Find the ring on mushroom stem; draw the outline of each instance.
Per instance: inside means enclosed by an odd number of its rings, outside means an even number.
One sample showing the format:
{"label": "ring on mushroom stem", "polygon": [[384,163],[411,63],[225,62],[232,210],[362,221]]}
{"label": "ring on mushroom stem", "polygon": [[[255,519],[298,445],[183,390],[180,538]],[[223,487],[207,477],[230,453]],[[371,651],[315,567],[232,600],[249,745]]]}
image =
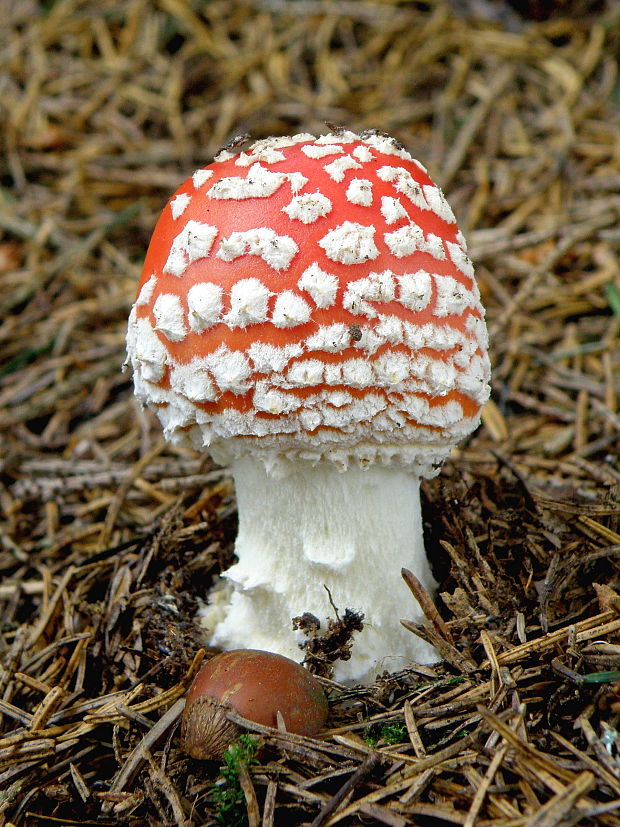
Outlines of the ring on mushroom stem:
{"label": "ring on mushroom stem", "polygon": [[304,667],[289,659],[270,652],[254,650],[233,650],[213,657],[200,670],[189,689],[182,719],[181,748],[195,759],[218,759],[240,733],[240,729],[227,718],[227,711],[233,709],[244,718],[267,726],[276,727],[279,712],[288,732],[304,735],[316,735],[324,725],[328,711],[327,699],[319,682]]}
{"label": "ring on mushroom stem", "polygon": [[454,445],[476,428],[490,388],[485,317],[465,243],[447,201],[425,171],[397,142],[372,130],[359,135],[340,129],[318,138],[307,134],[259,140],[243,152],[232,146],[182,184],[162,213],[149,246],[138,294],[130,317],[127,341],[137,397],[155,410],[170,441],[209,451],[216,461],[230,465],[235,480],[239,511],[238,562],[222,575],[228,588],[213,591],[202,619],[214,646],[264,648],[301,660],[300,632],[292,629],[291,618],[310,611],[324,624],[331,613],[325,585],[338,605],[363,612],[367,623],[356,639],[350,660],[336,665],[336,679],[367,680],[378,670],[439,659],[435,649],[400,626],[400,618],[422,619],[399,573],[402,567],[412,570],[428,592],[436,587],[424,549],[419,499],[419,478],[434,476]]}

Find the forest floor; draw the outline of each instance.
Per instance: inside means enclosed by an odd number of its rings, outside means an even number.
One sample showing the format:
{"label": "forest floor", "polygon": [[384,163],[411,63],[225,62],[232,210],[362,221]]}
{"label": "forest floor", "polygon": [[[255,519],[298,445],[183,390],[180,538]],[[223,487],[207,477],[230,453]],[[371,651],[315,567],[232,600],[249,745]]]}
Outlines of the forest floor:
{"label": "forest floor", "polygon": [[[410,824],[521,827],[585,824],[620,825],[620,77],[620,14],[615,3],[531,2],[529,18],[504,2],[264,0],[23,1],[4,4],[0,50],[0,110],[3,119],[0,201],[0,825],[181,825]],[[130,376],[122,372],[126,323],[149,237],[161,207],[179,184],[234,136],[326,132],[325,121],[359,131],[373,126],[398,138],[443,187],[470,245],[490,329],[493,392],[480,428],[422,488],[426,546],[437,562],[439,616],[421,631],[440,648],[442,663],[378,676],[374,684],[352,689],[324,679],[331,707],[327,728],[314,739],[264,729],[242,742],[227,768],[189,758],[179,750],[178,704],[206,651],[195,619],[198,599],[232,559],[237,513],[231,478],[208,458],[165,444],[157,421],[135,403]]]}

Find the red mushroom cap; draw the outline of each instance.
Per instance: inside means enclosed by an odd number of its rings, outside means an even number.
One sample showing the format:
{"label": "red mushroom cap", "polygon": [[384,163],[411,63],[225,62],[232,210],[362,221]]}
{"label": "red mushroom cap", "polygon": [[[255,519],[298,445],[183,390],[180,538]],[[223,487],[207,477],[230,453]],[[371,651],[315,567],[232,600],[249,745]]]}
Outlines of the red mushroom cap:
{"label": "red mushroom cap", "polygon": [[316,138],[307,134],[255,142],[247,152],[222,152],[211,165],[196,171],[176,192],[159,219],[150,244],[128,330],[128,351],[134,370],[136,394],[158,412],[167,437],[234,458],[250,450],[264,456],[276,454],[312,459],[326,458],[343,466],[349,461],[418,464],[420,473],[433,474],[454,443],[475,428],[489,392],[486,327],[471,264],[451,209],[422,166],[392,139],[372,133],[357,135],[344,131]]}

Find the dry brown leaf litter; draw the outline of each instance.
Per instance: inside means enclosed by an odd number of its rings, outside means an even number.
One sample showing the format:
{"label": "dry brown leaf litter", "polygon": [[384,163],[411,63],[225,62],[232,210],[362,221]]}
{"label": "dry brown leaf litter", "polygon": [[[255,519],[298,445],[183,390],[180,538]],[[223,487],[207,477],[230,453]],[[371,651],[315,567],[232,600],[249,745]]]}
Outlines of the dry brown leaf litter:
{"label": "dry brown leaf litter", "polygon": [[620,824],[620,682],[583,676],[620,670],[620,409],[620,82],[618,76],[620,14],[615,3],[530,3],[534,23],[503,2],[332,2],[313,0],[108,2],[9,0],[2,4],[0,99],[3,145],[0,179],[0,572],[0,824],[216,824],[218,767],[193,762],[179,753],[177,724],[184,691],[203,655],[194,613],[213,576],[230,563],[235,530],[235,496],[228,476],[208,460],[164,445],[158,425],[132,401],[130,378],[121,372],[125,322],[151,229],[164,202],[180,182],[234,136],[324,130],[326,120],[355,129],[374,127],[392,133],[428,166],[446,191],[470,242],[492,334],[493,395],[480,430],[424,490],[427,547],[437,558],[440,617],[418,631],[439,646],[444,663],[379,677],[373,686],[355,690],[326,682],[332,709],[328,731],[315,740],[253,727],[262,746],[257,762],[239,770],[239,810],[249,824],[526,825]]}

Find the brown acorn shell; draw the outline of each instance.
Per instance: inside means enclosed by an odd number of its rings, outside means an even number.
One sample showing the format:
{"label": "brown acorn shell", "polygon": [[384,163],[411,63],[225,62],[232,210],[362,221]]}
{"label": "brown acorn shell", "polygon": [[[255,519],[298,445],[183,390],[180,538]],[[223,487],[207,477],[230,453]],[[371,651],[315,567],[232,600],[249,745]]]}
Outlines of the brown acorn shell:
{"label": "brown acorn shell", "polygon": [[238,735],[239,729],[226,718],[226,710],[232,708],[243,717],[263,725],[277,727],[277,712],[281,714],[287,731],[308,736],[315,735],[324,725],[328,711],[327,699],[319,682],[301,665],[283,656],[264,651],[247,649],[225,652],[210,659],[199,672],[189,689],[182,724],[182,748],[196,758],[215,758],[221,756],[227,747]]}

